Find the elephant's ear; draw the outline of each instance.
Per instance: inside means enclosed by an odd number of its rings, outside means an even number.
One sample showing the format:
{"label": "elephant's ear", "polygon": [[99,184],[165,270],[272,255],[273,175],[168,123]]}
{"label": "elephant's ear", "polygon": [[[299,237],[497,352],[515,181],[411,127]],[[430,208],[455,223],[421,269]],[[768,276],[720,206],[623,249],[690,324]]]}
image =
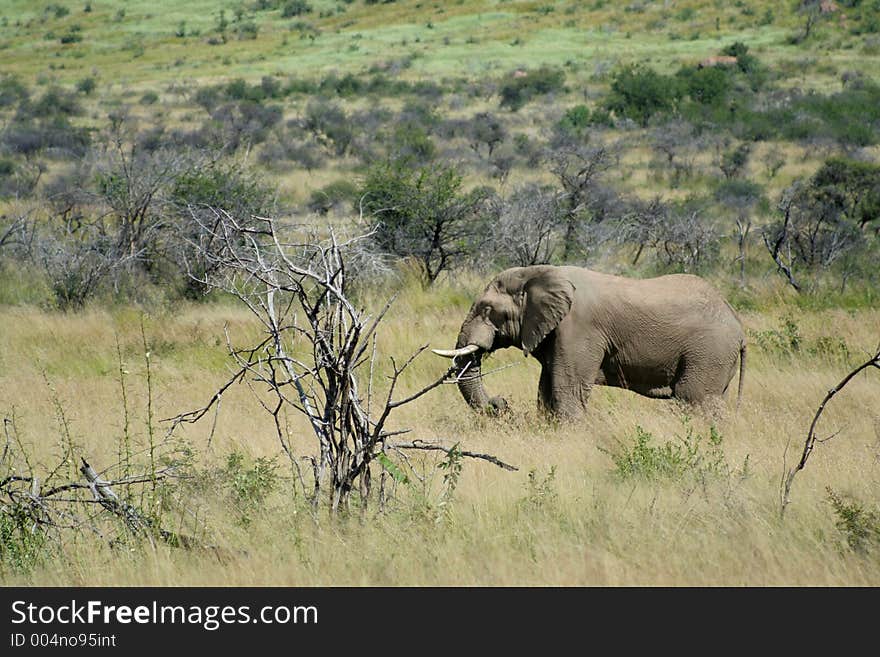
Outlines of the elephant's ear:
{"label": "elephant's ear", "polygon": [[568,313],[572,303],[575,289],[572,282],[552,268],[528,280],[523,289],[523,317],[521,329],[521,340],[523,351],[528,355],[539,345],[550,332],[554,330]]}

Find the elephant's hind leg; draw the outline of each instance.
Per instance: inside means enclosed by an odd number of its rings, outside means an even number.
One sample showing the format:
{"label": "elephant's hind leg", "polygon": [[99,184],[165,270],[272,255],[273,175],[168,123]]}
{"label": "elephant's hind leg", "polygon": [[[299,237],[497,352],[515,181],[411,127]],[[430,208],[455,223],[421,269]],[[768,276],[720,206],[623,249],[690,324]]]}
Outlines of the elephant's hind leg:
{"label": "elephant's hind leg", "polygon": [[673,397],[692,404],[700,404],[710,399],[722,399],[733,375],[737,360],[737,355],[700,354],[693,356],[684,356],[680,362],[677,375],[672,387]]}

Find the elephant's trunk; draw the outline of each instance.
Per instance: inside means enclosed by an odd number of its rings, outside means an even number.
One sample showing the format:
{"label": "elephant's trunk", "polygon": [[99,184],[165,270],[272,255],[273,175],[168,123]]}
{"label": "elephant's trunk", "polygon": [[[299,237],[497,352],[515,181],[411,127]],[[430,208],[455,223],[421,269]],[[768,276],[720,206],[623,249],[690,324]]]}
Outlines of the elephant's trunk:
{"label": "elephant's trunk", "polygon": [[509,408],[507,401],[501,397],[489,397],[484,388],[481,367],[483,352],[478,352],[463,360],[462,364],[458,371],[459,376],[457,385],[466,403],[477,411],[487,413],[491,415],[497,415],[505,411]]}
{"label": "elephant's trunk", "polygon": [[495,349],[495,328],[483,318],[477,317],[473,307],[461,328],[455,349],[449,350],[433,350],[437,355],[447,358],[452,358],[456,366],[457,382],[460,391],[466,403],[477,411],[496,414],[507,409],[507,403],[503,398],[497,397],[490,398],[483,387],[481,368],[481,362],[484,354]]}
{"label": "elephant's trunk", "polygon": [[481,373],[481,366],[482,354],[477,354],[476,356],[466,359],[458,373],[458,388],[466,402],[473,408],[480,411],[485,411],[490,406],[490,400],[484,388]]}

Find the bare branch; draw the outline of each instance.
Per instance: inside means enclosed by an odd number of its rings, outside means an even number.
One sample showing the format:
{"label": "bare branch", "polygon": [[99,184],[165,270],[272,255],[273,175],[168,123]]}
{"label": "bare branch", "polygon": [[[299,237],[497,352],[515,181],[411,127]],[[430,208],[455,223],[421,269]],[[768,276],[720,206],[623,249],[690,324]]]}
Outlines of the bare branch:
{"label": "bare branch", "polygon": [[819,438],[816,430],[819,420],[827,405],[849,382],[859,374],[871,367],[880,369],[880,344],[872,357],[851,371],[835,386],[828,391],[819,406],[811,422],[800,461],[796,466],[788,471],[783,483],[781,514],[784,514],[786,508],[790,502],[790,492],[796,474],[804,469],[811,454],[817,442],[826,442],[837,435],[839,431],[823,439]]}
{"label": "bare branch", "polygon": [[[429,451],[440,451],[448,454],[454,449],[438,443],[431,443],[419,440],[417,440],[407,443],[398,443],[386,445],[391,449],[411,449]],[[462,450],[457,450],[463,457],[485,460],[505,470],[517,472],[518,468],[504,462],[492,455],[473,452]]]}

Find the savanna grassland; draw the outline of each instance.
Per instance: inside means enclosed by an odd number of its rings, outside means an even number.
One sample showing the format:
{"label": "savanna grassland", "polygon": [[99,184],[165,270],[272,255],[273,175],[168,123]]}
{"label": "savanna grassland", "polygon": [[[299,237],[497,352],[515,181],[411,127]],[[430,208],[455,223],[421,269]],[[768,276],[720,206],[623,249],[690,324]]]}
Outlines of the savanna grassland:
{"label": "savanna grassland", "polygon": [[[147,2],[7,0],[0,8],[0,411],[4,419],[0,479],[28,474],[44,485],[77,480],[80,457],[112,478],[168,471],[170,477],[116,486],[117,492],[163,529],[189,536],[184,546],[151,530],[134,536],[120,524],[43,528],[21,508],[0,499],[0,583],[11,585],[771,585],[876,586],[880,580],[880,371],[868,368],[829,403],[818,426],[820,438],[781,516],[781,480],[800,456],[813,415],[828,389],[876,352],[880,338],[880,3],[839,1],[830,12],[813,3],[677,1],[673,2],[355,1]],[[375,397],[384,395],[392,369],[422,346],[450,348],[472,302],[495,271],[536,262],[578,264],[638,278],[673,272],[699,273],[718,287],[737,311],[750,338],[743,399],[700,410],[596,386],[586,418],[550,420],[535,410],[538,364],[512,348],[490,356],[485,387],[509,400],[512,411],[498,418],[471,412],[454,385],[442,385],[390,415],[388,430],[411,430],[404,436],[495,456],[518,470],[442,453],[391,450],[371,467],[386,489],[335,514],[311,501],[264,408],[265,390],[252,382],[230,386],[216,412],[171,430],[169,418],[206,405],[233,370],[228,348],[250,346],[264,336],[252,313],[211,284],[218,272],[204,219],[222,210],[369,237],[352,257],[353,299],[374,317],[396,295],[376,334]],[[318,450],[310,422],[291,406],[283,413],[285,435],[297,460]],[[426,351],[401,376],[398,395],[416,390],[441,376],[447,364]],[[699,61],[718,55],[737,58],[731,65],[697,67]]]}
{"label": "savanna grassland", "polygon": [[[802,311],[782,303],[768,311],[744,313],[745,325],[758,332],[782,329],[781,315],[794,318],[803,345],[793,352],[789,342],[763,350],[752,344],[742,408],[710,417],[612,388],[596,389],[588,417],[576,422],[549,423],[534,411],[537,368],[518,353],[500,352],[489,363],[514,366],[487,379],[489,390],[507,397],[514,409],[509,418],[478,417],[467,409],[454,386],[444,386],[403,410],[393,425],[414,428],[417,437],[461,443],[463,449],[493,454],[520,469],[509,473],[489,464],[468,460],[446,508],[439,505],[447,488],[433,458],[409,457],[415,470],[428,480],[402,485],[386,512],[315,521],[285,464],[268,420],[243,385],[231,390],[224,399],[210,443],[213,419],[177,431],[196,455],[191,471],[205,483],[173,504],[172,519],[182,504],[196,513],[204,538],[224,551],[193,552],[161,546],[120,552],[89,539],[76,541],[26,573],[6,572],[5,582],[59,585],[474,585],[877,585],[880,567],[873,553],[851,550],[825,488],[864,502],[878,498],[878,377],[863,376],[846,388],[825,413],[823,436],[841,431],[832,441],[821,445],[795,483],[784,521],[778,516],[785,450],[789,468],[798,456],[817,402],[848,367],[840,352],[815,352],[823,336],[844,340],[856,360],[876,343],[877,310]],[[120,341],[131,433],[139,447],[146,445],[147,399],[140,314],[136,311],[92,309],[73,316],[14,308],[2,314],[3,391],[7,408],[15,410],[18,433],[41,462],[52,464],[64,445],[57,401],[76,445],[93,462],[115,463],[124,423],[116,342]],[[217,305],[173,309],[144,318],[153,371],[152,414],[162,419],[203,405],[225,376],[225,347],[218,338],[227,322],[234,337],[253,329],[246,314],[232,307]],[[405,288],[380,338],[386,354],[407,354],[423,341],[446,346],[479,284],[475,281],[423,295],[418,285]],[[651,434],[654,446],[686,437],[688,428],[702,437],[698,455],[711,463],[718,455],[707,442],[712,424],[720,436],[721,466],[702,473],[699,466],[678,476],[622,476],[609,455],[633,446],[639,428]],[[239,484],[260,475],[257,459],[267,457],[276,468],[264,492],[240,493],[224,478],[230,454],[243,455]],[[431,355],[422,355],[404,381],[410,390],[439,375],[446,366]],[[314,439],[303,419],[291,415],[293,445],[307,454]],[[156,422],[156,432],[163,435],[168,424]]]}

